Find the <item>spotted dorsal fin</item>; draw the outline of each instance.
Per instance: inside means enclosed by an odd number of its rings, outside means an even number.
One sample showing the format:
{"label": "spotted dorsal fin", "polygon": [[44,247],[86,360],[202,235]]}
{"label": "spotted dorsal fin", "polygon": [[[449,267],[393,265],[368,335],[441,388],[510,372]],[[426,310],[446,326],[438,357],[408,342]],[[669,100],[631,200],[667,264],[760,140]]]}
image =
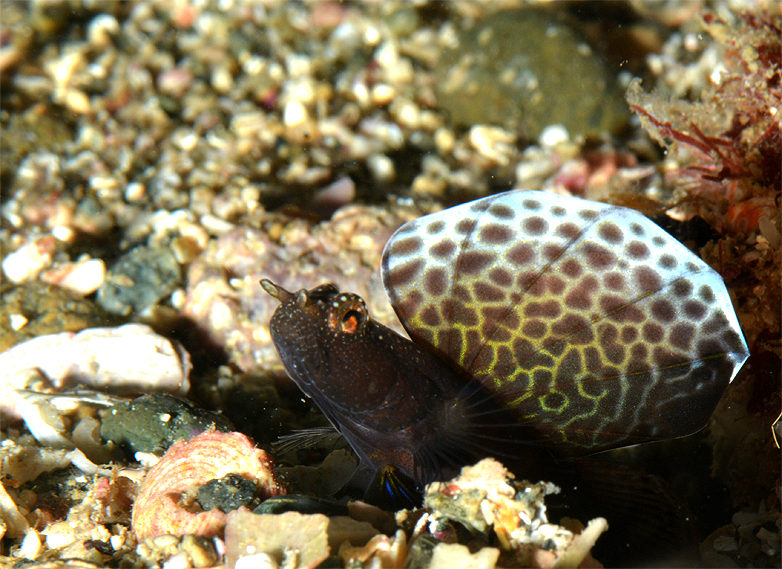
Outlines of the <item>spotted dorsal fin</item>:
{"label": "spotted dorsal fin", "polygon": [[411,338],[472,377],[515,414],[520,426],[537,433],[540,441],[577,454],[689,434],[704,427],[723,391],[749,355],[727,291],[719,274],[649,219],[629,209],[545,193],[519,190],[496,195],[420,218],[403,226],[389,241],[383,254],[382,275],[391,302]]}

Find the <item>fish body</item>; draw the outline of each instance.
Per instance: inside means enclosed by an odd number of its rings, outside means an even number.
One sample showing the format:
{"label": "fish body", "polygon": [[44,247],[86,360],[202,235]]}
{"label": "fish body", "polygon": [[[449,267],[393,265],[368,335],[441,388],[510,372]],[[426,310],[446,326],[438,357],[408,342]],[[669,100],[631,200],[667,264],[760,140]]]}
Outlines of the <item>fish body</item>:
{"label": "fish body", "polygon": [[411,341],[370,319],[363,299],[327,285],[291,293],[264,279],[263,288],[282,303],[271,320],[271,335],[289,376],[309,395],[360,456],[359,482],[367,484],[375,473],[396,469],[419,485],[441,477],[444,471],[484,455],[529,464],[544,456],[582,456],[612,448],[687,435],[704,427],[723,392],[749,355],[722,278],[694,254],[644,216],[629,209],[537,192],[518,190],[485,198],[415,220],[398,229],[385,247],[381,272],[390,300]]}
{"label": "fish body", "polygon": [[[309,396],[359,455],[361,466],[353,482],[354,486],[368,486],[375,473],[391,467],[420,485],[431,481],[440,465],[451,460],[450,454],[458,453],[458,435],[468,424],[461,396],[465,381],[435,355],[369,317],[364,300],[354,294],[342,293],[333,285],[325,285],[293,294],[266,280],[263,288],[281,302],[270,323],[271,334],[287,372],[305,394]],[[450,449],[446,441],[454,441],[456,448]]]}

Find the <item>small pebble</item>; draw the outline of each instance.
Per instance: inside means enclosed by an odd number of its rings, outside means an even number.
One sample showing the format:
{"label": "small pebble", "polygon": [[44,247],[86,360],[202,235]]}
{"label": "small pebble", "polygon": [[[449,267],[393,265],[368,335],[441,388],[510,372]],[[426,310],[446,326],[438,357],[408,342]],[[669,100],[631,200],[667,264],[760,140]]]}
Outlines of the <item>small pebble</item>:
{"label": "small pebble", "polygon": [[738,550],[738,546],[735,539],[729,536],[720,536],[715,539],[713,543],[714,549],[719,552],[732,552]]}
{"label": "small pebble", "polygon": [[108,272],[105,282],[98,291],[97,302],[108,312],[125,315],[142,310],[169,296],[179,286],[181,279],[181,270],[171,249],[167,247],[138,247],[121,256]]}
{"label": "small pebble", "polygon": [[444,155],[449,153],[453,150],[456,139],[454,132],[448,128],[442,127],[435,130],[434,140],[440,154]]}
{"label": "small pebble", "polygon": [[10,314],[9,317],[10,325],[13,329],[17,331],[22,329],[29,322],[28,318],[21,314]]}
{"label": "small pebble", "polygon": [[15,557],[22,559],[34,559],[38,556],[42,549],[43,545],[38,532],[34,530],[30,530],[26,534],[19,547],[15,552]]}
{"label": "small pebble", "polygon": [[307,110],[302,103],[296,101],[292,101],[286,104],[283,115],[283,121],[286,126],[291,127],[296,127],[304,124],[309,119],[309,115]]}
{"label": "small pebble", "polygon": [[272,555],[262,552],[258,553],[239,557],[234,564],[234,569],[278,569],[279,565]]}
{"label": "small pebble", "polygon": [[179,550],[186,552],[192,562],[192,566],[198,568],[211,567],[217,564],[219,559],[213,540],[191,534],[183,535]]}
{"label": "small pebble", "polygon": [[179,552],[168,558],[163,564],[161,569],[189,569],[193,567],[191,560],[188,554],[184,552]]}
{"label": "small pebble", "polygon": [[557,124],[553,125],[549,125],[543,129],[539,138],[539,143],[542,148],[552,148],[561,143],[567,142],[569,139],[569,135],[567,129],[562,125]]}
{"label": "small pebble", "polygon": [[101,436],[106,440],[112,441],[131,455],[137,452],[149,452],[167,449],[177,439],[187,439],[207,429],[212,428],[226,432],[231,431],[233,427],[228,419],[221,414],[201,409],[186,400],[168,395],[157,394],[143,396],[129,402],[121,403],[102,411]]}
{"label": "small pebble", "polygon": [[163,548],[171,547],[178,545],[180,540],[179,536],[173,535],[160,535],[152,539],[153,544],[158,547]]}
{"label": "small pebble", "polygon": [[107,14],[98,14],[90,23],[88,27],[88,41],[93,45],[100,48],[106,48],[112,43],[112,37],[119,33],[120,29],[119,23],[113,15]]}
{"label": "small pebble", "polygon": [[72,263],[64,263],[41,274],[41,281],[52,284],[72,291],[82,296],[87,296],[98,290],[104,283],[106,275],[105,263],[100,259],[88,259]]}
{"label": "small pebble", "polygon": [[35,238],[4,258],[2,262],[2,271],[11,282],[20,283],[34,279],[51,263],[56,244],[55,238],[51,236],[43,236]]}
{"label": "small pebble", "polygon": [[469,139],[474,148],[484,157],[503,166],[508,165],[514,150],[512,146],[516,139],[515,135],[498,127],[480,125],[476,125],[471,128],[469,132]]}
{"label": "small pebble", "polygon": [[338,179],[317,191],[313,197],[311,204],[311,208],[317,212],[330,215],[339,208],[353,201],[356,195],[356,188],[355,183],[349,176],[345,176]]}
{"label": "small pebble", "polygon": [[19,285],[8,285],[0,287],[0,352],[6,350],[15,344],[34,337],[66,331],[77,331],[90,327],[106,325],[108,316],[93,302],[65,289],[38,281],[29,281]]}
{"label": "small pebble", "polygon": [[236,510],[244,506],[248,506],[257,496],[257,490],[256,483],[237,474],[229,474],[223,478],[210,480],[198,488],[197,499],[202,508],[206,511],[216,508],[226,513]]}
{"label": "small pebble", "polygon": [[394,88],[390,85],[381,83],[374,86],[371,91],[371,98],[374,104],[379,105],[385,105],[389,103],[394,99],[396,92]]}
{"label": "small pebble", "polygon": [[177,237],[171,241],[171,249],[175,257],[177,262],[183,265],[187,265],[197,257],[203,250],[203,249],[196,240],[190,237]]}
{"label": "small pebble", "polygon": [[732,521],[734,525],[741,527],[746,525],[751,524],[757,521],[761,518],[761,514],[754,512],[739,511],[735,513],[732,517]]}
{"label": "small pebble", "polygon": [[233,88],[234,80],[232,75],[228,68],[224,67],[219,67],[212,72],[211,83],[217,92],[224,94],[229,92]]}
{"label": "small pebble", "polygon": [[390,182],[396,177],[395,167],[393,161],[387,156],[383,154],[373,154],[367,158],[367,165],[371,172],[374,179],[379,182],[384,183]]}
{"label": "small pebble", "polygon": [[79,89],[71,88],[67,88],[63,93],[61,97],[55,97],[55,100],[59,99],[68,109],[74,113],[82,115],[90,113],[92,109],[89,97],[85,92]]}

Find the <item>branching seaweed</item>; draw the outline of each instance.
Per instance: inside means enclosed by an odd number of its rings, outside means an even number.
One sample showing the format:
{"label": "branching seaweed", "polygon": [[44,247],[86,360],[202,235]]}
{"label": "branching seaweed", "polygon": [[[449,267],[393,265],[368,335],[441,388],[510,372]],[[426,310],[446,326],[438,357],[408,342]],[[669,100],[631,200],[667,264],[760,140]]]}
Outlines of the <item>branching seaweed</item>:
{"label": "branching seaweed", "polygon": [[724,45],[727,70],[720,78],[720,82],[703,94],[702,102],[665,101],[657,95],[643,93],[638,82],[633,83],[628,92],[629,105],[640,117],[643,125],[655,139],[668,148],[670,155],[678,160],[680,167],[669,171],[668,181],[678,189],[678,197],[689,203],[688,214],[702,216],[724,236],[747,237],[759,229],[771,243],[779,240],[778,232],[765,235],[771,227],[760,227],[761,216],[774,221],[779,211],[779,190],[782,183],[782,138],[779,133],[782,108],[782,29],[770,15],[740,14],[735,29],[709,13],[703,17],[705,29]]}

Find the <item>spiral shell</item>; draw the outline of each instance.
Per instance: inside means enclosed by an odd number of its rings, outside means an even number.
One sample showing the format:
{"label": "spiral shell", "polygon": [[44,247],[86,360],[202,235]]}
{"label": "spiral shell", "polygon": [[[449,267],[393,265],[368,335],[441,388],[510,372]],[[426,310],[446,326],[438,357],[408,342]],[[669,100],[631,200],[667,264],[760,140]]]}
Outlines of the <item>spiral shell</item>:
{"label": "spiral shell", "polygon": [[244,434],[207,431],[192,439],[172,445],[161,459],[149,472],[142,484],[132,512],[132,528],[138,539],[167,534],[195,534],[214,537],[222,532],[226,522],[226,514],[216,509],[209,511],[194,511],[194,507],[185,503],[198,487],[211,480],[235,473],[256,482],[263,498],[284,494],[285,490],[274,477],[272,458],[263,450],[255,447],[254,443]]}

